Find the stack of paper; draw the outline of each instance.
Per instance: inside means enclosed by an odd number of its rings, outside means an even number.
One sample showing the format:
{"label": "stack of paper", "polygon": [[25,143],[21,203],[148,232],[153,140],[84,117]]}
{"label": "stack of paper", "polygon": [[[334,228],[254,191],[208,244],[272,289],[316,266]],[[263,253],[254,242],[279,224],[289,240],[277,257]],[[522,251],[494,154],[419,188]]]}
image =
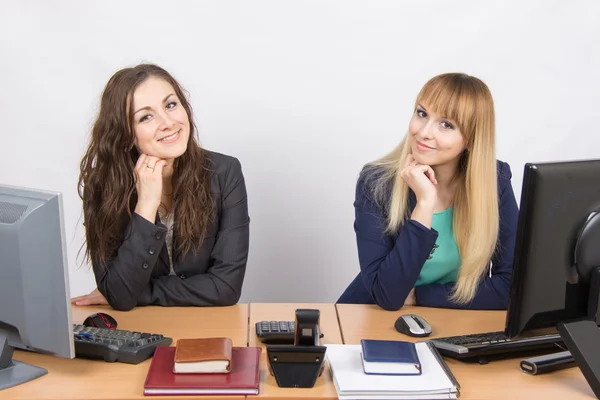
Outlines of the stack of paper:
{"label": "stack of paper", "polygon": [[457,399],[459,392],[459,386],[441,358],[426,342],[416,343],[417,351],[422,371],[420,375],[406,376],[365,374],[363,370],[361,351],[361,345],[327,345],[326,359],[328,361],[339,399],[349,400],[382,399]]}

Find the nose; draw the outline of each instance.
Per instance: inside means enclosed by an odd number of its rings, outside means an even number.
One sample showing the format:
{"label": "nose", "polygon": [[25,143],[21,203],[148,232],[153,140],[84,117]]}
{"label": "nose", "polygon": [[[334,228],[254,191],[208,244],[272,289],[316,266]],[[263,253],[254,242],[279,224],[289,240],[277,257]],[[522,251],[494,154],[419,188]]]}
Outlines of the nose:
{"label": "nose", "polygon": [[434,125],[431,120],[429,120],[423,125],[422,125],[418,132],[418,136],[423,139],[433,139],[434,137],[434,129],[435,129]]}
{"label": "nose", "polygon": [[159,128],[162,130],[168,129],[172,127],[175,123],[175,122],[168,113],[164,112],[158,114],[159,120]]}

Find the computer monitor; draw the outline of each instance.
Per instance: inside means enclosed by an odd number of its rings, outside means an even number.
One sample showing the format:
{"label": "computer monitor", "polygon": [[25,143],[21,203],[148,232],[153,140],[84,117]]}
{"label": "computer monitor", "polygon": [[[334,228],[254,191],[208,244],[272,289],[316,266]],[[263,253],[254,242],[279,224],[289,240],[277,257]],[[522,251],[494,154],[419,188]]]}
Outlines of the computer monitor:
{"label": "computer monitor", "polygon": [[23,349],[68,358],[74,358],[74,346],[64,228],[63,223],[61,194],[43,191],[0,185],[0,390],[26,382],[46,374],[47,370],[12,359],[14,348]]}
{"label": "computer monitor", "polygon": [[[514,337],[533,329],[556,326],[560,322],[589,319],[597,322],[598,294],[598,282],[590,285],[593,266],[600,267],[600,185],[600,159],[579,161],[540,163],[529,163],[525,164],[516,242],[513,272],[506,323],[506,336]],[[600,278],[599,269],[594,273],[595,279]]]}

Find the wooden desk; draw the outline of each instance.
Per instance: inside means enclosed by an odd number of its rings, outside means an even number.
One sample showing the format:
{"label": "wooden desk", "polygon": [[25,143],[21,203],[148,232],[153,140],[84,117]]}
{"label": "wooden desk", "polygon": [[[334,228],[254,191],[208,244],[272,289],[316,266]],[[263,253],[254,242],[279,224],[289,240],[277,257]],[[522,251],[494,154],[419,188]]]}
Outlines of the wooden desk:
{"label": "wooden desk", "polygon": [[[78,359],[64,359],[50,356],[16,350],[14,358],[49,370],[47,375],[27,383],[0,392],[2,400],[17,399],[149,399],[143,395],[143,386],[150,363],[150,359],[136,365],[118,363],[107,363],[103,361]],[[153,333],[160,333],[173,339],[173,346],[177,339],[220,336],[231,337],[234,346],[247,346],[248,304],[239,304],[231,307],[188,307],[182,308],[168,307],[140,307],[128,312],[119,312],[106,307],[73,307],[73,323],[81,323],[89,314],[99,311],[107,312],[117,320],[118,328]],[[210,399],[245,399],[244,395],[230,397],[216,396]],[[174,396],[172,397],[157,397],[183,400],[193,398],[189,396]],[[201,396],[202,400],[210,397]]]}
{"label": "wooden desk", "polygon": [[[461,399],[501,399],[526,398],[549,399],[595,399],[594,394],[577,367],[537,376],[528,375],[520,371],[519,364],[522,358],[518,358],[499,361],[493,361],[486,365],[466,363],[446,358],[447,363],[461,385]],[[433,333],[429,338],[504,330],[506,311],[478,311],[439,309],[420,307],[405,307],[396,312],[385,311],[374,305],[356,305],[338,304],[336,307],[344,343],[349,344],[359,344],[361,339],[379,339],[416,341],[420,338],[411,338],[397,332],[393,325],[400,314],[413,313],[425,318],[432,327]]]}
{"label": "wooden desk", "polygon": [[[320,309],[320,326],[324,336],[321,340],[321,344],[341,344],[342,340],[334,304],[304,303],[300,304],[250,303],[250,322],[248,329],[249,346],[260,346],[264,348],[261,360],[261,377],[259,398],[265,397],[271,400],[280,399],[337,399],[337,394],[327,366],[313,387],[309,389],[293,388],[280,388],[277,384],[274,377],[269,373],[265,347],[257,338],[255,332],[255,323],[264,320],[295,320],[295,309],[301,308]],[[254,396],[248,396],[249,400]]]}

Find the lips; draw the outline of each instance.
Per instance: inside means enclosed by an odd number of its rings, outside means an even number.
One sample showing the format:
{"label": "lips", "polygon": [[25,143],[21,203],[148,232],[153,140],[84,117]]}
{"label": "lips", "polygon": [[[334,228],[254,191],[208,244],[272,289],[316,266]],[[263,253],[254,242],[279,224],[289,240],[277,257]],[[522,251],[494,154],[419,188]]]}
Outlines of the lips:
{"label": "lips", "polygon": [[428,151],[435,150],[435,148],[428,146],[419,141],[416,141],[416,145],[419,150],[424,151]]}
{"label": "lips", "polygon": [[170,143],[175,141],[179,138],[181,130],[178,130],[178,131],[172,134],[166,136],[158,140],[159,142],[164,143]]}

